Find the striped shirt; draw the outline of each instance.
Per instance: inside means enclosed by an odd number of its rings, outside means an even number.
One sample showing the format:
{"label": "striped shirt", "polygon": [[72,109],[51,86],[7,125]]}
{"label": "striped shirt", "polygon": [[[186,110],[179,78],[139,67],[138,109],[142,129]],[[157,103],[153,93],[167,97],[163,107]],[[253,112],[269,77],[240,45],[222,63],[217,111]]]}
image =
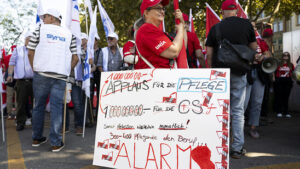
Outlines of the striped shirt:
{"label": "striped shirt", "polygon": [[[35,50],[38,44],[39,44],[40,36],[40,30],[41,26],[38,26],[33,33],[33,36],[31,37],[29,42],[27,46],[28,49]],[[76,41],[76,37],[73,35],[72,34],[72,38],[70,46],[70,50],[72,54],[72,55],[76,55],[77,53]]]}

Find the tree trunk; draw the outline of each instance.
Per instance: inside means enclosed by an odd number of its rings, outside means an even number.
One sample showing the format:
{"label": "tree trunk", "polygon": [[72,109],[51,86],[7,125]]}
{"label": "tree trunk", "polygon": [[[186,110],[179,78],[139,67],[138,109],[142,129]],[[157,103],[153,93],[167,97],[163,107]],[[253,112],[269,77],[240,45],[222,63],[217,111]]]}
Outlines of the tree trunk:
{"label": "tree trunk", "polygon": [[[256,22],[259,17],[266,8],[267,7],[268,7],[272,0],[268,0],[263,7],[256,16],[254,20]],[[281,0],[277,0],[279,1]]]}
{"label": "tree trunk", "polygon": [[272,14],[271,14],[268,22],[271,23],[269,22],[273,22],[276,14],[277,13],[279,12],[279,8],[281,3],[281,0],[277,0],[277,3],[275,4],[277,4],[275,9],[273,10]]}

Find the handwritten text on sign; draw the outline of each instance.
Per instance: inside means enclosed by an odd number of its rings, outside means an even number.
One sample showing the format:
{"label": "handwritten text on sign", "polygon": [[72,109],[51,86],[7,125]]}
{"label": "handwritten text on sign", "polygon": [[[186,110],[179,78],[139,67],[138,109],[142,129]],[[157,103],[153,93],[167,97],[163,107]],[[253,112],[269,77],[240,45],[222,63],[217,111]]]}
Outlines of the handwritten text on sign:
{"label": "handwritten text on sign", "polygon": [[94,155],[94,165],[125,169],[141,168],[168,169],[175,169],[228,168],[228,148],[229,134],[228,130],[229,118],[229,71],[226,69],[198,69],[180,70],[158,69],[148,69],[136,71],[108,72],[101,74],[100,101]]}

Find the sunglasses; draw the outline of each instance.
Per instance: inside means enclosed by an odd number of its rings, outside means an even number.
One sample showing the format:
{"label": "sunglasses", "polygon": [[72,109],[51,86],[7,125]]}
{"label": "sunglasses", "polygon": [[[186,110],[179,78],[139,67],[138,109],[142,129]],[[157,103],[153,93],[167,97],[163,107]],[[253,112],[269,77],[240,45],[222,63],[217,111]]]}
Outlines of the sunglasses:
{"label": "sunglasses", "polygon": [[163,7],[150,7],[146,9],[149,10],[153,9],[159,11],[163,11],[164,13],[166,9]]}
{"label": "sunglasses", "polygon": [[110,37],[106,38],[110,41],[114,40],[114,38]]}

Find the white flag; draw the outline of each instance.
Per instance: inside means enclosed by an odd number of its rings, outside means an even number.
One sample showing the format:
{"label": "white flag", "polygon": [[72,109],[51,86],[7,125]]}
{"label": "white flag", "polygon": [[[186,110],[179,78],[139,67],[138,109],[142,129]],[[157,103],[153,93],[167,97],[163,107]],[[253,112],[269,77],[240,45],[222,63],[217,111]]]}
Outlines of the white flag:
{"label": "white flag", "polygon": [[43,6],[42,5],[41,0],[38,1],[37,13],[36,20],[36,24],[40,24],[43,23],[43,22],[40,17],[40,16],[44,14]]}
{"label": "white flag", "polygon": [[78,57],[81,53],[81,30],[80,26],[79,13],[78,0],[69,0],[67,4],[66,24],[66,26],[76,38],[77,46],[77,51]]}
{"label": "white flag", "polygon": [[88,7],[89,15],[91,20],[92,20],[93,14],[92,8],[90,0],[84,0],[85,5]]}
{"label": "white flag", "polygon": [[99,38],[97,28],[97,6],[96,6],[94,11],[93,14],[90,27],[89,37],[87,45],[87,50],[85,59],[84,64],[84,70],[83,83],[82,87],[87,97],[90,97],[90,73],[91,67],[89,63],[89,59],[92,58],[94,58],[94,46],[95,38]]}
{"label": "white flag", "polygon": [[97,0],[99,6],[99,10],[103,25],[106,36],[107,37],[109,33],[114,33],[115,28],[111,20],[103,7],[101,3],[101,2],[98,1],[100,0]]}
{"label": "white flag", "polygon": [[193,19],[192,10],[190,7],[189,20],[190,23],[189,28],[189,32],[192,32],[192,23]]}

